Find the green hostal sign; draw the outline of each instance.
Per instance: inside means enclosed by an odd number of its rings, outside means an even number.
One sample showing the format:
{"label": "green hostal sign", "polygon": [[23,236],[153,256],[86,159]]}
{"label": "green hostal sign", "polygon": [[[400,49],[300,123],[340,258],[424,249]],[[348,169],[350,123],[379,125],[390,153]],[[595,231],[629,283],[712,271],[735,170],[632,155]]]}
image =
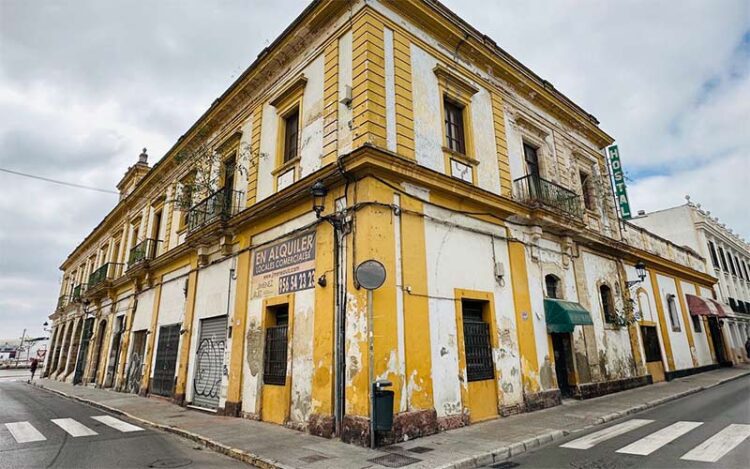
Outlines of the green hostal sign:
{"label": "green hostal sign", "polygon": [[620,208],[620,212],[623,219],[631,219],[631,214],[622,165],[620,157],[619,150],[617,145],[613,145],[608,148],[608,150],[614,183],[614,192]]}

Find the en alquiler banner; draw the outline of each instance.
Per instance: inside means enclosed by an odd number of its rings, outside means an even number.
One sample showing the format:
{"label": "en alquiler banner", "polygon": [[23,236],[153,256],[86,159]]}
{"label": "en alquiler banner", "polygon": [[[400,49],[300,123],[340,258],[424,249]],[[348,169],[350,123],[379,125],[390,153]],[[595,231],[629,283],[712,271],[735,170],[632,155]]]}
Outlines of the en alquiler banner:
{"label": "en alquiler banner", "polygon": [[618,202],[620,208],[620,212],[623,219],[631,219],[631,214],[622,165],[619,150],[617,145],[613,145],[608,148],[608,150],[613,179],[615,196]]}
{"label": "en alquiler banner", "polygon": [[316,240],[316,231],[306,231],[286,238],[255,250],[252,259],[252,273],[251,298],[260,298],[284,294],[314,288]]}

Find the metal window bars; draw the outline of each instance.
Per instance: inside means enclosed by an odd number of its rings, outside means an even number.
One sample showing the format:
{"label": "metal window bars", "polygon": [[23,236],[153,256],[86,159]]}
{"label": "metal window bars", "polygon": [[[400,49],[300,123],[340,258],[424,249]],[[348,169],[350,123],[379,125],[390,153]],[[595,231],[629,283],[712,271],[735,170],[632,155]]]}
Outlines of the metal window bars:
{"label": "metal window bars", "polygon": [[288,325],[281,325],[266,328],[266,335],[263,382],[267,384],[282,385],[286,384],[287,355],[288,335]]}

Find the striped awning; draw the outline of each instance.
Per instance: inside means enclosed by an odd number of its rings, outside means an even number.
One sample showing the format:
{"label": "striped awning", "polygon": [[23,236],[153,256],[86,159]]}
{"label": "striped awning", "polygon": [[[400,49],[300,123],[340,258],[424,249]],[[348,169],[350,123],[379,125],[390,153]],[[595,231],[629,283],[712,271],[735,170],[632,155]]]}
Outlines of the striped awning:
{"label": "striped awning", "polygon": [[704,298],[689,294],[685,294],[686,297],[690,314],[694,316],[707,316],[726,317],[726,307],[716,300],[709,298]]}

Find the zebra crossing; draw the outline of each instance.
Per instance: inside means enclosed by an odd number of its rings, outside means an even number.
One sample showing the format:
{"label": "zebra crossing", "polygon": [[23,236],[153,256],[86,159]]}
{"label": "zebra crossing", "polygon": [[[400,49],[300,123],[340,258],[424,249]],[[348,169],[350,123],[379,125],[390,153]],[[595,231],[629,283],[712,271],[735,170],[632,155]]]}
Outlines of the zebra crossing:
{"label": "zebra crossing", "polygon": [[[47,437],[31,423],[27,421],[5,423],[4,426],[16,442],[20,444],[47,440]],[[72,418],[56,418],[49,421],[73,438],[92,436],[100,434],[88,426],[84,423]],[[125,433],[143,431],[145,429],[108,415],[100,415],[98,416],[90,416],[89,418],[108,427],[120,432]]]}
{"label": "zebra crossing", "polygon": [[[730,424],[684,454],[679,458],[686,461],[709,462],[715,463],[750,437],[750,424]],[[653,453],[692,431],[702,426],[704,422],[686,421],[678,421],[652,432],[645,436],[614,451],[618,453],[642,456],[647,456]],[[628,433],[641,427],[654,426],[654,420],[646,419],[632,419],[592,433],[560,445],[561,448],[580,450],[590,449],[604,442]]]}

